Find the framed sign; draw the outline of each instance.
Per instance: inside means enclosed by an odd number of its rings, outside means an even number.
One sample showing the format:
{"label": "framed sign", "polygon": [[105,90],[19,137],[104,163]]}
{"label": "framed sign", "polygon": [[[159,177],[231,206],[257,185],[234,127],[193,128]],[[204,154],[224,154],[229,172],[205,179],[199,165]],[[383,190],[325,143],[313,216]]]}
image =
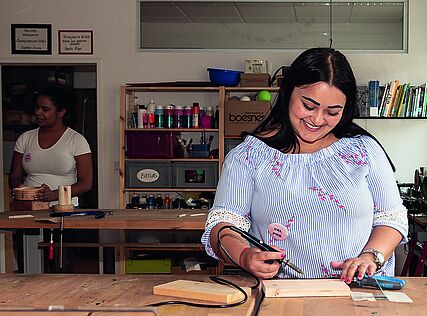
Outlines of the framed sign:
{"label": "framed sign", "polygon": [[93,30],[58,30],[58,54],[93,54]]}
{"label": "framed sign", "polygon": [[11,24],[11,48],[12,54],[27,54],[50,55],[52,52],[52,30],[50,24]]}

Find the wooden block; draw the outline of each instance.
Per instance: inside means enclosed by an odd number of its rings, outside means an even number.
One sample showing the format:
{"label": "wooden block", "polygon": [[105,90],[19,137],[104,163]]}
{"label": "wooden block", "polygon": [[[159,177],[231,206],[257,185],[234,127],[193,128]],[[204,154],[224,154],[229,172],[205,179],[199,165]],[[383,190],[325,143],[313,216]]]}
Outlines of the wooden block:
{"label": "wooden block", "polygon": [[348,285],[337,279],[302,279],[296,280],[286,279],[262,280],[265,297],[312,297],[335,296],[351,296],[351,291]]}
{"label": "wooden block", "polygon": [[[222,303],[232,303],[243,299],[243,293],[231,287],[215,283],[193,281],[189,280],[177,280],[175,281],[159,285],[153,287],[153,294],[160,295],[173,296],[182,298],[193,299]],[[251,289],[247,287],[243,287],[243,289],[250,297],[251,293]]]}
{"label": "wooden block", "polygon": [[13,200],[11,200],[10,203],[10,210],[13,211],[29,211],[44,210],[48,210],[49,208],[49,204],[48,202],[36,201]]}
{"label": "wooden block", "polygon": [[73,211],[74,211],[74,205],[70,204],[71,205],[61,205],[57,204],[59,205],[53,205],[52,208],[54,212]]}

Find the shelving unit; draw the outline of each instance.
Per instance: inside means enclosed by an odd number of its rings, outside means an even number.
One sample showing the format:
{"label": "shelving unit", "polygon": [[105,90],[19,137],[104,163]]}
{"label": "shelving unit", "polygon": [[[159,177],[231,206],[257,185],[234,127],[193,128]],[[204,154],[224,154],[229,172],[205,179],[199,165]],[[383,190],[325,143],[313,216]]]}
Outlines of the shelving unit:
{"label": "shelving unit", "polygon": [[[209,188],[203,187],[199,188],[179,187],[175,186],[171,187],[152,187],[147,186],[141,187],[126,185],[126,167],[128,163],[144,163],[155,162],[172,164],[187,163],[193,164],[202,163],[211,163],[215,164],[219,177],[220,171],[224,156],[223,111],[223,104],[220,100],[224,99],[224,87],[175,87],[153,86],[145,86],[141,87],[134,85],[121,86],[120,127],[120,160],[119,164],[120,172],[120,207],[125,208],[127,201],[128,193],[149,192],[214,192],[216,184]],[[218,106],[218,128],[129,128],[127,125],[127,112],[131,109],[135,109],[137,99],[142,96],[145,100],[152,99],[153,94],[160,94],[169,94],[169,103],[174,103],[176,96],[184,94],[190,94],[187,97],[191,98],[191,94],[217,94],[216,101],[213,105]],[[170,132],[176,135],[202,133],[215,134],[218,142],[218,157],[212,158],[181,158],[177,157],[165,158],[128,158],[126,155],[126,136],[129,132],[135,135],[147,133],[160,132]],[[187,104],[194,101],[193,99],[188,99]]]}
{"label": "shelving unit", "polygon": [[[190,186],[178,186],[182,182],[162,187],[157,186],[151,187],[149,182],[142,187],[136,187],[127,183],[126,178],[129,172],[128,167],[132,164],[142,165],[151,163],[169,165],[174,167],[187,164],[196,166],[205,164],[214,165],[217,174],[215,179],[219,179],[222,164],[224,157],[224,118],[223,109],[225,93],[224,87],[162,87],[154,86],[146,87],[130,86],[121,86],[120,109],[120,160],[119,164],[120,192],[120,208],[125,208],[130,194],[138,193],[183,194],[198,192],[216,192],[216,182],[210,187],[199,187],[195,184]],[[149,236],[158,240],[153,243],[151,239],[145,240],[147,235],[133,235],[122,231],[120,235],[122,246],[117,250],[122,262],[126,262],[138,254],[163,255],[170,258],[172,263],[171,274],[193,273],[222,273],[222,265],[217,263],[206,255],[203,246],[200,242],[200,237],[204,230],[180,231],[180,236],[186,241],[174,239],[169,236],[164,236],[162,232],[153,229]],[[190,104],[195,101],[199,101],[195,95],[200,96],[208,95],[206,99],[213,98],[212,104],[201,102],[202,105],[217,106],[218,122],[217,128],[129,128],[127,112],[131,109],[135,109],[138,99],[148,100],[152,99],[156,100],[161,99],[169,101],[160,101],[160,104]],[[143,158],[127,157],[127,136],[128,132],[143,140],[145,133],[172,133],[173,137],[185,135],[197,140],[201,132],[210,135],[214,135],[218,148],[218,156],[214,158],[183,158],[179,157],[155,158]],[[206,270],[186,272],[177,262],[181,262],[185,257],[198,257],[203,261],[208,262]],[[181,213],[188,213],[186,209],[167,210],[177,213],[177,217]],[[183,97],[187,101],[182,101]]]}

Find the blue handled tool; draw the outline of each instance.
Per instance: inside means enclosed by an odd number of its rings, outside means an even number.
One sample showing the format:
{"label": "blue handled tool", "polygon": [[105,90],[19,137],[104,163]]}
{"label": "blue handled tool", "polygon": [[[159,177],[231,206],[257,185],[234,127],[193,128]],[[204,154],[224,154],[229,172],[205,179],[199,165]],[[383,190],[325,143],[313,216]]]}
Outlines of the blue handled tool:
{"label": "blue handled tool", "polygon": [[398,290],[402,289],[405,285],[406,283],[404,280],[394,277],[375,275],[371,277],[370,277],[365,274],[364,278],[362,280],[356,279],[355,281],[358,285],[360,287],[371,287],[380,289],[393,290]]}

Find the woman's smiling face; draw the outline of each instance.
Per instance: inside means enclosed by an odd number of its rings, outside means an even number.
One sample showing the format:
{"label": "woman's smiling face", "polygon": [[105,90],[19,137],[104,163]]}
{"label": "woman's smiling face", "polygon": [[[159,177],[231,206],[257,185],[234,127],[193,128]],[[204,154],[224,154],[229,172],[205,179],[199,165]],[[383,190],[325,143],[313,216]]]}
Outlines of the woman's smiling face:
{"label": "woman's smiling face", "polygon": [[[330,133],[335,126],[339,123],[343,114],[343,110],[346,102],[346,97],[344,93],[336,87],[332,86],[325,82],[319,82],[312,84],[303,86],[295,87],[290,97],[289,112],[290,121],[294,129],[296,135],[300,143],[300,148],[301,152],[312,152],[327,146],[332,142],[328,138],[336,139],[334,135]],[[311,148],[306,150],[303,148]]]}

